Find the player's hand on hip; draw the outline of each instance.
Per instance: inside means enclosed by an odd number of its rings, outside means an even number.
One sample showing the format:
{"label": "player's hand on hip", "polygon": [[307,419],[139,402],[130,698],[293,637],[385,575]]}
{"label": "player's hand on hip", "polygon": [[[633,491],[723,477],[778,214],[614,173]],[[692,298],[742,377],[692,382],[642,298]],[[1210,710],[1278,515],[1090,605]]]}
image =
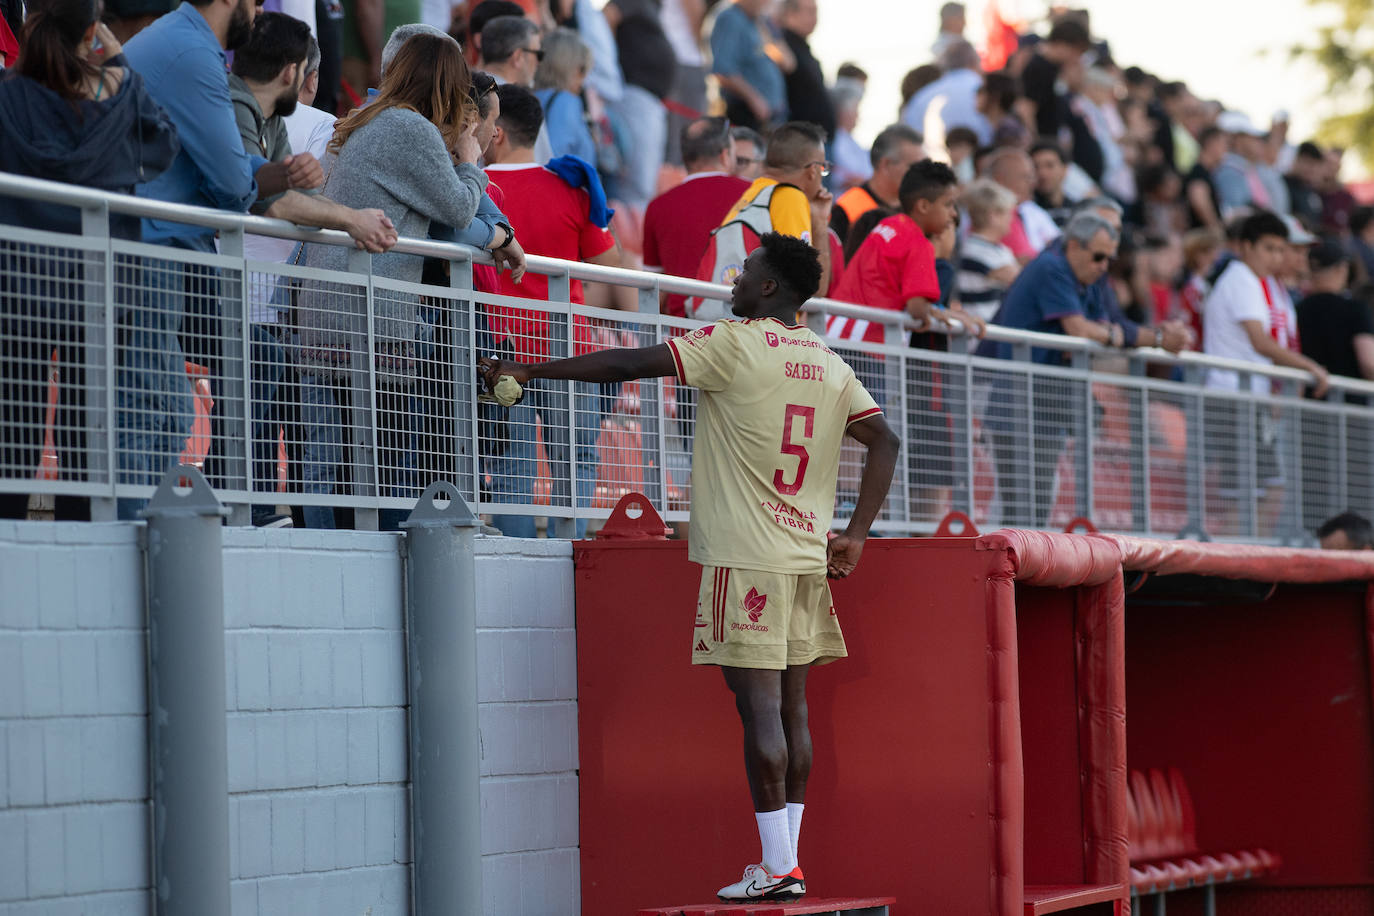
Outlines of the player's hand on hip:
{"label": "player's hand on hip", "polygon": [[855,570],[863,549],[864,540],[847,534],[840,534],[830,539],[827,544],[827,577],[832,578],[844,578]]}

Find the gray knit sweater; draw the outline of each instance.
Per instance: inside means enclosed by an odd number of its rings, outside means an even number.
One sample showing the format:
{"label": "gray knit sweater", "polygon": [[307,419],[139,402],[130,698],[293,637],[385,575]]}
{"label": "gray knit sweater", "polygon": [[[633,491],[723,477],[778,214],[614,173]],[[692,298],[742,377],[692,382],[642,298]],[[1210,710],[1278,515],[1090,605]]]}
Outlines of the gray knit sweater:
{"label": "gray knit sweater", "polygon": [[[487,175],[471,163],[454,167],[439,130],[419,113],[391,107],[354,132],[335,158],[331,153],[323,164],[328,176],[323,192],[326,197],[352,208],[379,208],[387,214],[401,237],[427,238],[431,220],[461,229],[470,223],[487,184]],[[309,369],[348,371],[352,351],[366,346],[366,298],[361,289],[307,281],[298,299],[298,318],[301,330],[300,363]],[[414,376],[416,342],[430,336],[415,294],[376,287],[374,293],[375,358],[379,380],[391,386],[405,387]],[[390,252],[372,256],[373,276],[417,283],[421,280],[423,257]],[[346,271],[350,249],[332,245],[306,245],[305,266]]]}

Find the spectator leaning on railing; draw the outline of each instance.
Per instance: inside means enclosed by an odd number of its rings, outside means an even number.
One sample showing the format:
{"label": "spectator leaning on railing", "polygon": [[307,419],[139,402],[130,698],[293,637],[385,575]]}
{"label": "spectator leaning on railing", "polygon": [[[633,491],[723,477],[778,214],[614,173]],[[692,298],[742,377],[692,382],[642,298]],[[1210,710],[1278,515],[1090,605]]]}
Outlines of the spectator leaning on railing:
{"label": "spectator leaning on railing", "polygon": [[[524,88],[508,84],[497,89],[501,107],[495,135],[488,151],[487,175],[505,193],[505,208],[528,253],[619,267],[622,253],[610,229],[604,194],[592,166],[570,156],[553,160],[546,168],[534,160],[533,145],[543,116],[537,99]],[[578,505],[589,505],[597,471],[597,442],[609,392],[579,384],[570,408],[564,389],[535,387],[518,406],[507,408],[484,404],[486,416],[507,431],[494,446],[490,464],[493,502],[529,503],[537,470],[535,416],[542,417],[546,449],[553,468],[554,497],[567,500],[569,428],[575,422],[576,496]],[[494,344],[504,354],[517,354],[526,361],[561,355],[546,312],[498,307],[488,315]],[[548,277],[531,273],[518,287],[502,278],[501,294],[534,299],[548,299]],[[492,522],[508,535],[534,537],[533,516],[496,515]],[[594,332],[588,320],[578,317],[569,332],[577,353],[587,350]],[[570,302],[580,304],[584,301],[581,281],[569,282]]]}
{"label": "spectator leaning on railing", "polygon": [[[152,179],[170,165],[178,150],[177,136],[165,112],[150,97],[139,74],[128,68],[117,39],[99,21],[96,0],[50,0],[31,13],[22,31],[21,51],[14,67],[0,74],[0,121],[5,139],[0,144],[0,171],[128,194],[137,182]],[[37,470],[43,444],[51,352],[57,349],[60,397],[54,428],[62,479],[79,480],[85,467],[86,443],[83,268],[80,257],[56,247],[18,246],[0,242],[0,458],[0,475],[29,480]],[[81,214],[73,207],[0,196],[0,223],[53,232],[82,234]],[[137,242],[141,234],[138,219],[111,213],[109,229],[113,237]],[[81,498],[57,496],[56,518],[89,518],[88,502]],[[29,494],[0,494],[0,517],[25,518]],[[127,285],[119,284],[114,292],[120,305],[131,306]],[[103,50],[91,49],[98,38]]]}
{"label": "spectator leaning on railing", "polygon": [[[145,78],[150,95],[169,113],[181,139],[181,152],[166,173],[138,187],[138,195],[159,200],[243,212],[258,198],[293,188],[318,187],[324,178],[317,161],[306,153],[275,163],[244,151],[236,124],[224,66],[223,50],[235,50],[250,40],[256,8],[250,0],[205,0],[184,3],[136,35],[125,49],[130,65]],[[222,375],[219,356],[224,336],[220,312],[220,277],[215,267],[172,260],[145,260],[140,281],[144,301],[122,321],[117,376],[119,482],[153,485],[179,454],[191,428],[192,406],[182,346],[217,379]],[[214,229],[149,218],[143,225],[144,240],[203,255],[215,253]],[[221,483],[218,464],[224,443],[219,408],[211,418],[213,439],[207,468],[214,483]],[[120,518],[135,518],[142,501],[120,500]]]}
{"label": "spectator leaning on railing", "polygon": [[[257,18],[251,40],[236,52],[228,85],[245,153],[258,153],[277,163],[293,154],[284,118],[296,111],[310,49],[309,26],[282,13],[267,12]],[[277,409],[278,390],[286,370],[286,341],[277,309],[262,301],[263,283],[253,284],[250,310],[252,341],[253,481],[257,490],[275,491],[278,430],[283,412]],[[394,245],[398,236],[389,218],[379,209],[352,210],[321,195],[288,190],[277,196],[256,201],[249,211],[307,226],[346,230],[359,247],[378,254]],[[253,506],[254,524],[279,522],[270,504]],[[256,257],[258,237],[245,238],[245,256]],[[272,293],[285,288],[272,284]]]}
{"label": "spectator leaning on railing", "polygon": [[[1322,397],[1327,387],[1326,369],[1286,346],[1295,318],[1276,302],[1266,281],[1282,269],[1288,254],[1289,229],[1284,220],[1272,212],[1261,211],[1246,218],[1240,231],[1238,256],[1225,267],[1204,302],[1204,351],[1210,355],[1267,366],[1278,365],[1305,370],[1317,377],[1314,394]],[[1216,399],[1207,401],[1203,422],[1214,433],[1206,440],[1210,463],[1220,475],[1219,488],[1232,524],[1240,504],[1261,496],[1271,503],[1286,484],[1277,418],[1264,404],[1272,385],[1270,378],[1257,372],[1249,377],[1248,391],[1261,399],[1254,407],[1254,441],[1243,442],[1251,402]],[[1233,392],[1240,390],[1241,375],[1232,369],[1209,368],[1205,385],[1210,389]],[[1253,457],[1255,476],[1253,493],[1246,486],[1246,468]]]}
{"label": "spectator leaning on railing", "polygon": [[[422,34],[408,39],[388,68],[377,99],[341,120],[329,149],[335,157],[324,193],[345,206],[380,208],[404,237],[425,237],[435,221],[460,229],[467,227],[476,212],[488,179],[475,165],[481,150],[474,135],[478,120],[468,95],[470,77],[459,47],[451,38]],[[380,491],[384,496],[418,496],[418,460],[415,453],[420,404],[414,392],[422,319],[418,295],[397,291],[377,298],[371,335],[353,334],[354,323],[365,325],[364,302],[356,297],[334,296],[312,283],[299,296],[302,427],[305,440],[304,474],[307,493],[332,492],[342,454],[339,384],[351,378],[352,351],[374,336],[377,348],[370,354],[379,388],[376,415]],[[373,257],[372,274],[413,283],[421,280],[422,257],[391,252]],[[306,266],[331,270],[346,270],[349,251],[336,245],[307,245]],[[307,509],[307,525],[331,528],[330,513]],[[380,524],[393,530],[405,515],[404,510],[382,510]],[[424,409],[443,409],[444,405],[426,404]]]}

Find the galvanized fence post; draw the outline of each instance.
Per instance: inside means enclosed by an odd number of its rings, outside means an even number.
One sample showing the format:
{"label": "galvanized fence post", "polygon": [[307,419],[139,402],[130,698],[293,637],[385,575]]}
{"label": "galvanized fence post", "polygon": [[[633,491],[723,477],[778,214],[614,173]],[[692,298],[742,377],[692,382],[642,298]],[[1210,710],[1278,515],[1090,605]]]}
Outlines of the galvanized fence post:
{"label": "galvanized fence post", "polygon": [[[413,912],[419,916],[447,916],[482,913],[481,863],[480,742],[478,722],[474,538],[480,523],[453,485],[441,481],[429,485],[402,526],[406,536],[407,645],[410,711],[411,824],[413,857]],[[435,504],[436,496],[450,501],[444,509]]]}
{"label": "galvanized fence post", "polygon": [[[227,513],[200,472],[191,466],[178,466],[168,470],[143,514],[147,521],[145,549],[148,638],[150,769],[153,816],[154,889],[159,916],[230,916],[230,878],[222,547],[222,519]],[[190,494],[180,496],[173,487],[180,477],[190,481]]]}
{"label": "galvanized fence post", "polygon": [[115,398],[114,392],[115,366],[115,282],[114,253],[110,244],[108,203],[82,209],[82,233],[85,238],[101,238],[105,244],[98,252],[87,252],[84,258],[84,390],[81,395],[85,409],[87,430],[85,480],[109,484],[109,495],[93,496],[90,504],[92,521],[114,521],[117,514],[114,492],[117,476],[117,462],[114,456]]}

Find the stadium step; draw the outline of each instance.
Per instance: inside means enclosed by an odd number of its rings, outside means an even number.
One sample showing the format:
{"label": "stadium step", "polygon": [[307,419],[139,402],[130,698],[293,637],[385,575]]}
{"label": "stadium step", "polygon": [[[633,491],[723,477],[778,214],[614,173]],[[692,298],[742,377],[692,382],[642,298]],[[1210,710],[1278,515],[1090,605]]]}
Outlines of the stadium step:
{"label": "stadium step", "polygon": [[896,903],[896,898],[891,896],[832,898],[805,899],[793,902],[775,902],[754,904],[716,903],[652,908],[641,910],[637,916],[888,916],[890,906]]}

